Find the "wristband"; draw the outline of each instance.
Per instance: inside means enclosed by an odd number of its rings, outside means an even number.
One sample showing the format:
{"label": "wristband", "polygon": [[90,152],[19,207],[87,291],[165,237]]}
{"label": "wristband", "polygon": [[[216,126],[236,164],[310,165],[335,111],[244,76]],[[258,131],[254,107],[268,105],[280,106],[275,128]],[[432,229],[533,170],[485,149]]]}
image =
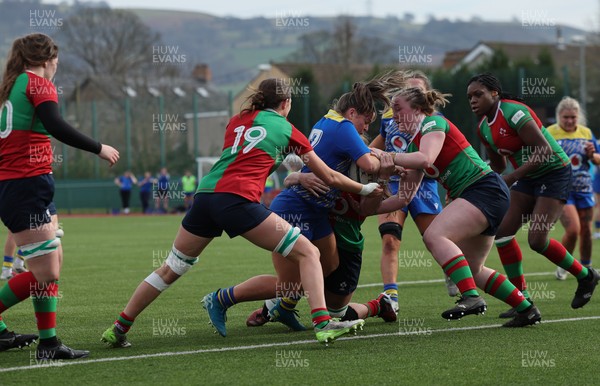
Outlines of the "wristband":
{"label": "wristband", "polygon": [[375,189],[379,188],[379,185],[380,184],[372,182],[374,183],[369,183],[362,186],[361,190],[359,193],[359,195],[366,196],[372,193]]}

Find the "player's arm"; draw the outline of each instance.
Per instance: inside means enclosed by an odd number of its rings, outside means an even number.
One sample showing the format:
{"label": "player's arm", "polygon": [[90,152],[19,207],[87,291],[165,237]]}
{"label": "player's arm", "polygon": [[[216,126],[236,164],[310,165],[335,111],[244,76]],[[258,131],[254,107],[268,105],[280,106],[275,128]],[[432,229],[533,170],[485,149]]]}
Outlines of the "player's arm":
{"label": "player's arm", "polygon": [[313,150],[312,150],[302,155],[306,165],[318,177],[327,185],[346,191],[363,195],[367,195],[378,189],[382,190],[377,183],[371,183],[364,185],[361,184],[352,180],[346,176],[328,167]]}
{"label": "player's arm", "polygon": [[407,171],[405,177],[400,180],[397,194],[383,201],[377,210],[376,214],[381,214],[393,212],[401,209],[407,206],[411,201],[415,195],[421,183],[424,174],[422,170],[411,169]]}
{"label": "player's arm", "polygon": [[423,135],[418,151],[407,153],[396,153],[394,156],[394,164],[410,169],[426,169],[432,166],[442,149],[446,134],[442,131],[432,131]]}
{"label": "player's arm", "polygon": [[510,186],[515,182],[521,178],[537,169],[545,163],[545,162],[553,153],[551,146],[543,135],[541,130],[533,120],[530,120],[524,124],[518,132],[519,137],[523,142],[525,147],[532,149],[529,155],[529,159],[523,163],[511,173],[503,176],[504,179],[508,186]]}
{"label": "player's arm", "polygon": [[300,184],[308,191],[315,196],[319,196],[328,192],[329,188],[326,184],[313,173],[309,173],[293,172],[288,175],[284,180],[284,187],[289,188],[290,186]]}
{"label": "player's arm", "polygon": [[596,139],[592,133],[592,138],[587,142],[585,146],[585,150],[590,161],[591,162],[596,165],[600,165],[600,146],[598,146],[598,143]]}
{"label": "player's arm", "polygon": [[499,154],[495,152],[490,148],[486,146],[486,152],[490,161],[490,163],[489,164],[493,171],[499,174],[500,174],[505,170],[507,165],[506,158],[506,157]]}
{"label": "player's arm", "polygon": [[73,147],[96,154],[108,161],[111,165],[117,162],[119,155],[118,151],[110,146],[102,144],[76,130],[63,119],[60,114],[57,103],[53,101],[46,101],[38,105],[35,109],[36,114],[39,118],[47,132],[61,142]]}

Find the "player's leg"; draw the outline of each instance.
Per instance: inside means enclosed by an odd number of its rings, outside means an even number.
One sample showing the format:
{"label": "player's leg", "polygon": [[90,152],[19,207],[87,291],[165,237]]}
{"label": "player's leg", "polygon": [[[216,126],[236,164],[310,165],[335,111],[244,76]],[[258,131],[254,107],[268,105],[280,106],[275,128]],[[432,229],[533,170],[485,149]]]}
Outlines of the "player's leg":
{"label": "player's leg", "polygon": [[383,284],[383,292],[390,296],[395,311],[398,312],[398,288],[397,279],[399,262],[398,261],[403,228],[407,215],[407,211],[398,211],[387,214],[378,215],[379,230],[382,241],[382,251],[380,263],[380,267]]}
{"label": "player's leg", "polygon": [[554,198],[546,197],[538,197],[533,213],[528,234],[528,241],[531,248],[558,266],[564,269],[576,277],[578,281],[578,286],[574,297],[571,304],[572,308],[578,308],[582,307],[589,302],[600,278],[600,275],[592,268],[589,269],[583,266],[576,260],[573,257],[561,243],[549,237],[549,233],[562,210],[563,202]]}
{"label": "player's leg", "polygon": [[[421,235],[423,235],[431,223],[439,213],[441,213],[443,206],[438,191],[438,184],[435,180],[428,178],[424,178],[415,196],[408,207],[411,216]],[[446,288],[449,296],[454,297],[459,293],[458,288],[448,276],[444,275]]]}
{"label": "player's leg", "polygon": [[[580,222],[578,212],[576,208],[574,200],[571,198],[574,194],[571,194],[567,203],[564,207],[560,216],[560,221],[564,228],[565,232],[561,240],[562,243],[571,255],[576,247],[576,243],[581,230]],[[567,271],[560,267],[557,267],[555,274],[558,280],[565,280],[567,277]]]}
{"label": "player's leg", "polygon": [[515,310],[515,314],[514,318],[503,325],[506,327],[523,327],[541,322],[541,315],[538,309],[524,297],[522,293],[502,274],[485,266],[485,262],[494,242],[494,237],[491,233],[490,235],[482,234],[463,240],[458,244],[463,251],[468,262],[478,287],[487,293],[508,304]]}
{"label": "player's leg", "polygon": [[307,300],[311,309],[312,320],[318,340],[322,342],[333,340],[339,336],[361,327],[364,322],[360,320],[349,322],[332,322],[325,302],[323,276],[318,249],[305,237],[301,235],[299,228],[293,228],[280,217],[273,213],[257,227],[242,235],[255,244],[265,249],[270,249],[280,255],[274,257],[280,259],[288,259],[298,265],[302,286],[307,296]]}
{"label": "player's leg", "polygon": [[2,271],[0,275],[0,280],[6,280],[10,279],[13,275],[13,270],[14,260],[16,259],[15,255],[16,245],[12,233],[7,229],[7,234],[4,246],[4,256],[3,260]]}
{"label": "player's leg", "polygon": [[113,326],[106,330],[101,337],[103,341],[116,348],[129,347],[130,343],[126,339],[126,335],[141,312],[195,264],[200,254],[213,239],[221,235],[223,228],[213,221],[211,214],[211,206],[218,206],[212,204],[208,195],[198,195],[196,199],[199,205],[194,205],[195,210],[188,212],[184,218],[175,239],[170,252],[164,264],[154,271],[139,284],[124,309],[116,319]]}
{"label": "player's leg", "polygon": [[594,206],[593,195],[590,193],[582,193],[580,199],[576,205],[580,226],[579,242],[580,258],[581,264],[588,268],[591,267],[592,259],[592,223]]}
{"label": "player's leg", "polygon": [[[528,192],[516,191],[513,186],[510,191],[510,206],[499,227],[496,235],[495,244],[505,273],[511,283],[522,292],[525,297],[529,298],[526,282],[524,275],[522,261],[522,252],[520,247],[515,238],[516,233],[529,219],[535,205],[535,198],[532,192]],[[503,318],[515,317],[513,308],[499,315]]]}
{"label": "player's leg", "polygon": [[[594,231],[593,238],[596,239],[600,239],[600,193],[596,192],[594,194],[595,205],[594,224]],[[599,181],[597,185],[600,185],[600,177],[595,177]]]}
{"label": "player's leg", "polygon": [[[487,221],[481,212],[474,206],[466,200],[459,198],[451,202],[432,222],[424,234],[423,239],[427,248],[438,263],[457,286],[462,296],[457,307],[465,307],[469,313],[484,310],[485,304],[477,291],[471,271],[462,251],[456,243],[476,235],[484,231],[487,226]],[[442,316],[451,319],[460,318],[458,314],[452,312],[454,308],[443,313]]]}

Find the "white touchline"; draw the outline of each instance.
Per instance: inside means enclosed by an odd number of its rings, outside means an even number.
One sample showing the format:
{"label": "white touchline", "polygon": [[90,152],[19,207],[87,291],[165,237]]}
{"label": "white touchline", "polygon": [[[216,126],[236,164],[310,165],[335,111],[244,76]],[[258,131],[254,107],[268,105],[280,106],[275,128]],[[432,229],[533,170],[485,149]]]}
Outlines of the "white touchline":
{"label": "white touchline", "polygon": [[[287,342],[242,346],[237,346],[175,352],[167,352],[129,356],[101,358],[90,360],[68,361],[57,361],[47,365],[40,364],[36,365],[23,366],[0,369],[0,373],[54,367],[61,367],[75,365],[82,365],[106,362],[121,361],[162,357],[200,354],[217,352],[236,351],[287,346],[305,344],[319,344],[313,339],[309,340],[304,340]],[[439,329],[432,329],[430,333],[456,332],[461,331],[488,329],[501,327],[500,323],[492,325],[488,325]],[[415,333],[411,332],[389,333],[353,336],[337,339],[341,341],[348,340],[368,339],[382,337],[401,336],[414,335]],[[549,320],[544,320],[543,324],[551,323],[572,322],[595,320],[600,319],[600,316],[591,316],[587,317],[571,318]]]}

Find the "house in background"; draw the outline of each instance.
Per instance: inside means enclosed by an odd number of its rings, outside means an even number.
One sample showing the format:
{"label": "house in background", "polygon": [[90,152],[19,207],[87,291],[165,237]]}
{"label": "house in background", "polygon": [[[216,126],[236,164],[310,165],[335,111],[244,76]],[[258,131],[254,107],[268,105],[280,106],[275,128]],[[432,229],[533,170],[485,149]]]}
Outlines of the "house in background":
{"label": "house in background", "polygon": [[118,145],[125,127],[127,111],[132,127],[133,150],[149,150],[150,146],[159,142],[156,128],[164,128],[169,152],[184,145],[192,156],[211,156],[220,153],[225,129],[229,116],[229,97],[213,86],[210,68],[205,64],[197,64],[188,78],[184,76],[123,80],[108,76],[89,76],[66,92],[65,100],[68,117],[75,125],[83,128],[93,126],[92,120],[94,115],[100,135],[110,133],[111,143]]}

